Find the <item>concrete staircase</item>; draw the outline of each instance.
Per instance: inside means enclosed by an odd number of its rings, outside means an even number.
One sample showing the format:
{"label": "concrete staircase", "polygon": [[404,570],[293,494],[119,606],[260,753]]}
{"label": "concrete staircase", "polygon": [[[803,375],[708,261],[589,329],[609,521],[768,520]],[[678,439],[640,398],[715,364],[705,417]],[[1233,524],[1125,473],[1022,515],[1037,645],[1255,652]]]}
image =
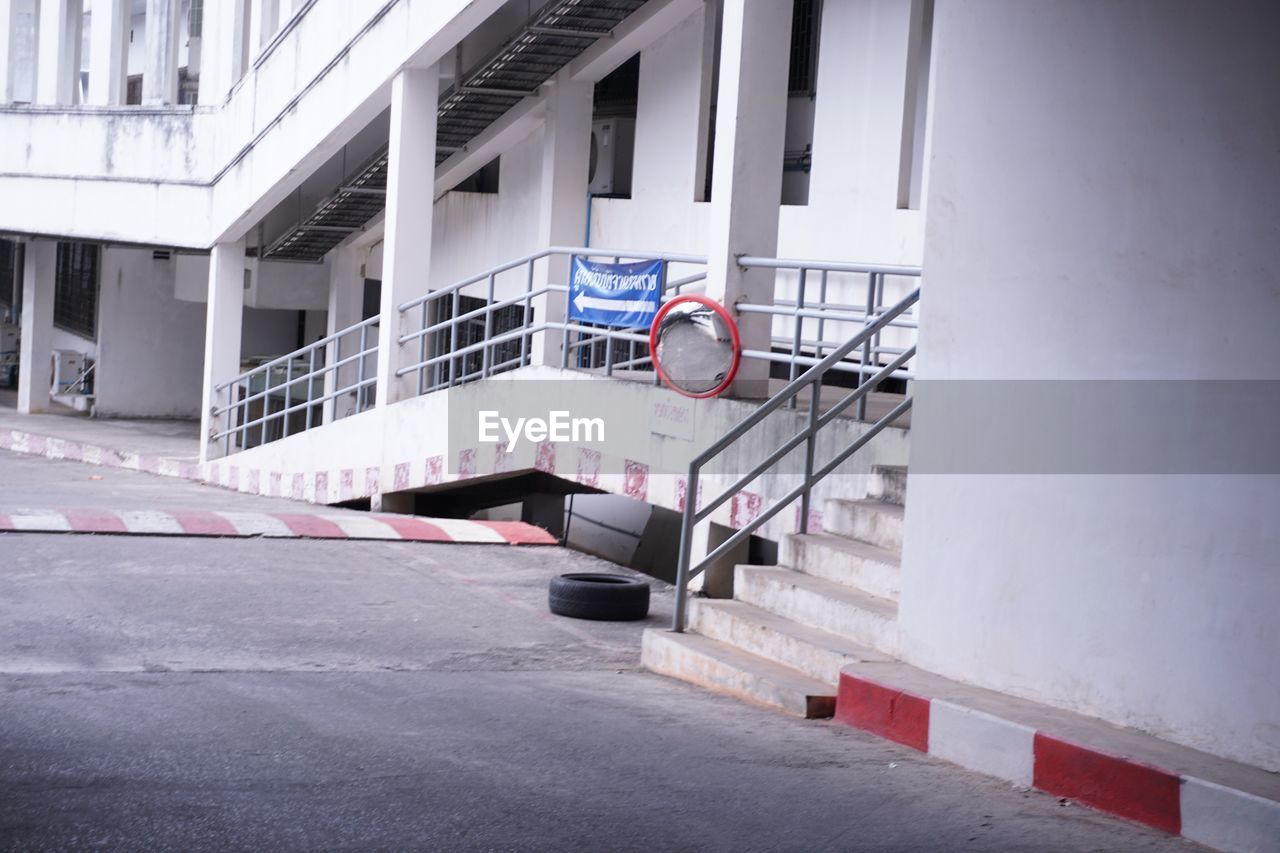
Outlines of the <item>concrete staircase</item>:
{"label": "concrete staircase", "polygon": [[689,627],[683,634],[649,628],[642,639],[642,665],[655,672],[688,681],[706,688],[810,718],[833,715],[840,669],[850,663],[891,660],[898,650],[897,615],[906,477],[906,467],[876,466],[867,500],[828,500],[824,514],[824,533],[789,535],[782,543],[779,566],[736,566],[733,600],[693,597],[689,603]]}

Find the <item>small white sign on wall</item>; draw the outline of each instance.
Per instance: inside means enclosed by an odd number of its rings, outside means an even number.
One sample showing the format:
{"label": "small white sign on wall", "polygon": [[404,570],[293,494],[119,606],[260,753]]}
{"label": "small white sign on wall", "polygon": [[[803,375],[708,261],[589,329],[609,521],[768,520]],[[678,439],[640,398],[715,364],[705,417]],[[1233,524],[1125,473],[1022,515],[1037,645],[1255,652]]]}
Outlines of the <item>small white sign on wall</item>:
{"label": "small white sign on wall", "polygon": [[662,395],[671,398],[654,400],[651,405],[651,431],[655,434],[693,441],[694,436],[694,424],[695,412],[693,400],[680,398],[673,395]]}

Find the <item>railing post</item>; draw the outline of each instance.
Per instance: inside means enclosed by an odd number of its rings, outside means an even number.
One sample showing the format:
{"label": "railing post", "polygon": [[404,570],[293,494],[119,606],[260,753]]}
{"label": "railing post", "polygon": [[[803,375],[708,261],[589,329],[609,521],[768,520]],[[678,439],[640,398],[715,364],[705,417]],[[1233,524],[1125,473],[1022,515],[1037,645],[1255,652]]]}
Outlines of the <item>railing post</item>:
{"label": "railing post", "polygon": [[289,425],[293,379],[292,370],[292,357],[286,361],[285,368],[285,399],[282,420],[283,420],[281,434],[282,439],[288,437],[289,433]]}
{"label": "railing post", "polygon": [[802,534],[809,533],[809,522],[813,474],[821,399],[822,376],[813,377],[805,452],[804,487],[801,497],[799,528]]}
{"label": "railing post", "polygon": [[360,327],[359,355],[357,362],[356,413],[364,411],[364,402],[366,395],[366,387],[364,383],[364,368],[366,357],[368,324]]}
{"label": "railing post", "polygon": [[[532,311],[532,291],[534,287],[534,260],[530,259],[527,264],[526,291],[524,305],[523,328],[527,329],[533,324]],[[530,335],[526,334],[521,337],[521,354],[520,367],[527,366],[529,362]]]}
{"label": "railing post", "polygon": [[492,354],[493,347],[489,342],[492,335],[492,324],[493,306],[495,291],[495,274],[491,272],[488,277],[488,285],[487,302],[484,317],[484,339],[485,343],[481,350],[482,359],[481,370],[481,378],[488,378],[490,369],[494,362]]}
{"label": "railing post", "polygon": [[[864,319],[865,324],[869,326],[873,323],[873,315],[875,307],[878,273],[869,273],[866,303],[866,313]],[[860,368],[858,376],[858,384],[859,388],[869,377],[867,371],[870,367],[871,341],[869,339],[863,343]],[[861,422],[866,420],[867,399],[871,391],[871,389],[857,401],[857,420]]]}
{"label": "railing post", "polygon": [[421,364],[426,361],[427,335],[425,331],[428,327],[428,308],[429,300],[424,300],[420,306],[420,327],[418,331],[422,332],[418,340],[418,360],[420,365],[417,370],[417,392],[419,396],[425,394],[426,367]]}
{"label": "railing post", "polygon": [[[825,340],[825,317],[819,317],[817,323],[817,339],[819,343],[815,355],[820,360],[824,357],[823,353]],[[821,273],[819,293],[819,303],[825,306],[827,304],[828,286],[828,271],[824,269]]]}
{"label": "railing post", "polygon": [[683,632],[685,627],[691,555],[694,520],[697,510],[697,490],[699,471],[697,466],[691,465],[687,476],[685,502],[680,535],[675,590],[676,595],[674,609],[672,630],[677,633]]}
{"label": "railing post", "polygon": [[315,360],[317,348],[313,347],[310,351],[309,370],[306,380],[305,392],[305,398],[307,402],[306,410],[305,429],[310,430],[313,424],[312,409],[313,411],[312,395],[315,372]]}
{"label": "railing post", "polygon": [[[794,381],[798,374],[797,358],[801,350],[802,340],[803,320],[800,313],[805,304],[805,291],[807,275],[807,269],[800,267],[796,298],[793,313],[793,341],[792,358],[789,367],[788,382]],[[789,407],[795,409],[797,405],[798,395],[792,397],[789,403]],[[773,319],[771,315],[769,319],[771,326]]]}
{"label": "railing post", "polygon": [[449,370],[449,383],[450,387],[456,384],[458,368],[458,359],[453,354],[458,348],[458,317],[460,310],[460,289],[454,289],[451,302],[452,310],[450,321],[450,347]]}

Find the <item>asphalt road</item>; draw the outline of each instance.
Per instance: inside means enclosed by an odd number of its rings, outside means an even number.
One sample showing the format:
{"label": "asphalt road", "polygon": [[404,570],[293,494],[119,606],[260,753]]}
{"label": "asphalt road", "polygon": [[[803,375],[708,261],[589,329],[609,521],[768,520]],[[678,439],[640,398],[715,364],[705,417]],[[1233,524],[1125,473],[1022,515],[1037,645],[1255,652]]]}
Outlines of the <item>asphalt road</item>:
{"label": "asphalt road", "polygon": [[[1038,793],[1008,786],[830,722],[803,722],[638,670],[640,625],[561,620],[545,611],[546,582],[557,572],[614,568],[560,548],[321,541],[228,540],[0,533],[0,848],[8,850],[708,850],[1194,850],[1195,846]],[[129,507],[254,509],[255,499],[144,475],[0,454],[0,505]],[[667,623],[670,590],[657,588],[649,624]]]}

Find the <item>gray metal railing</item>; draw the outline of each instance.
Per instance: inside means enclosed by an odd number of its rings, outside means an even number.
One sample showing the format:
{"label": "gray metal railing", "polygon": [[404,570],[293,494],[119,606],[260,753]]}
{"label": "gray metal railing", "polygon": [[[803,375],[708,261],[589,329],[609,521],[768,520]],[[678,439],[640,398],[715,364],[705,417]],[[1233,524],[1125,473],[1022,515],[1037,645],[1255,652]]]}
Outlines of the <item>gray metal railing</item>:
{"label": "gray metal railing", "polygon": [[[416,373],[418,395],[480,379],[531,364],[534,338],[541,333],[561,333],[561,368],[599,370],[611,377],[615,370],[652,371],[647,331],[593,325],[570,320],[567,298],[552,317],[545,316],[547,295],[568,292],[567,283],[556,282],[550,270],[537,267],[558,260],[567,263],[575,257],[613,262],[662,261],[663,300],[694,288],[706,278],[704,255],[577,247],[552,247],[496,266],[398,306],[403,328],[410,329],[398,338],[399,344],[416,346],[416,360],[396,370],[397,377]],[[672,278],[672,266],[696,269],[677,269],[678,277]],[[543,318],[535,318],[536,310],[543,310]]]}
{"label": "gray metal railing", "polygon": [[267,361],[214,389],[223,402],[214,408],[214,422],[220,427],[211,440],[223,442],[223,455],[269,442],[371,408],[375,397],[379,318],[374,316],[287,354]]}
{"label": "gray metal railing", "polygon": [[[889,377],[904,375],[903,368],[917,353],[913,341],[882,366],[874,365],[870,358],[883,331],[901,321],[919,300],[918,286],[890,308],[876,308],[882,296],[869,295],[862,331],[834,347],[831,352],[796,377],[801,332],[796,332],[790,361],[793,378],[781,390],[692,460],[687,475],[678,557],[673,631],[684,631],[690,580],[738,545],[793,502],[800,499],[800,532],[808,532],[809,508],[813,488],[880,433],[910,410],[913,401],[909,395],[820,467],[816,458],[818,433],[857,403],[858,420],[865,420],[866,397]],[[716,510],[803,444],[805,457],[802,481],[694,564],[691,557],[695,526],[709,519]],[[794,406],[804,391],[809,391],[807,424],[726,489],[703,503],[698,502],[698,482],[704,468],[772,414],[785,406]],[[823,381],[831,372],[849,368],[845,360],[857,353],[858,385],[824,412],[820,403]],[[873,282],[870,293],[882,292],[875,280],[885,275],[919,276],[917,268],[860,268],[850,271],[868,274]],[[770,259],[743,258],[750,264],[788,268]],[[799,329],[799,306],[806,305],[803,282],[793,312]],[[794,269],[814,270],[822,266],[812,262],[784,262],[802,264]]]}
{"label": "gray metal railing", "polygon": [[[839,324],[865,325],[885,309],[886,280],[910,280],[913,287],[921,272],[919,267],[756,257],[746,256],[738,258],[739,266],[790,272],[795,275],[795,296],[789,299],[776,297],[779,283],[775,282],[775,297],[771,304],[737,304],[739,314],[764,314],[776,319],[771,351],[744,350],[743,359],[758,359],[788,365],[787,380],[795,380],[802,369],[820,364],[824,352],[841,347],[848,334],[838,334]],[[857,385],[877,371],[883,358],[899,356],[914,339],[915,317],[905,313],[884,328],[910,330],[899,335],[904,346],[892,346],[882,340],[883,329],[866,340],[856,352],[852,352],[829,368],[834,371],[855,374]],[[847,300],[851,289],[866,295],[856,303],[828,301],[834,288]],[[856,416],[860,421],[866,417],[866,400],[859,398]],[[776,334],[778,325],[784,325],[789,318],[792,326],[784,335]],[[895,372],[896,379],[913,379],[907,370]],[[799,402],[793,397],[788,406],[795,409]]]}

